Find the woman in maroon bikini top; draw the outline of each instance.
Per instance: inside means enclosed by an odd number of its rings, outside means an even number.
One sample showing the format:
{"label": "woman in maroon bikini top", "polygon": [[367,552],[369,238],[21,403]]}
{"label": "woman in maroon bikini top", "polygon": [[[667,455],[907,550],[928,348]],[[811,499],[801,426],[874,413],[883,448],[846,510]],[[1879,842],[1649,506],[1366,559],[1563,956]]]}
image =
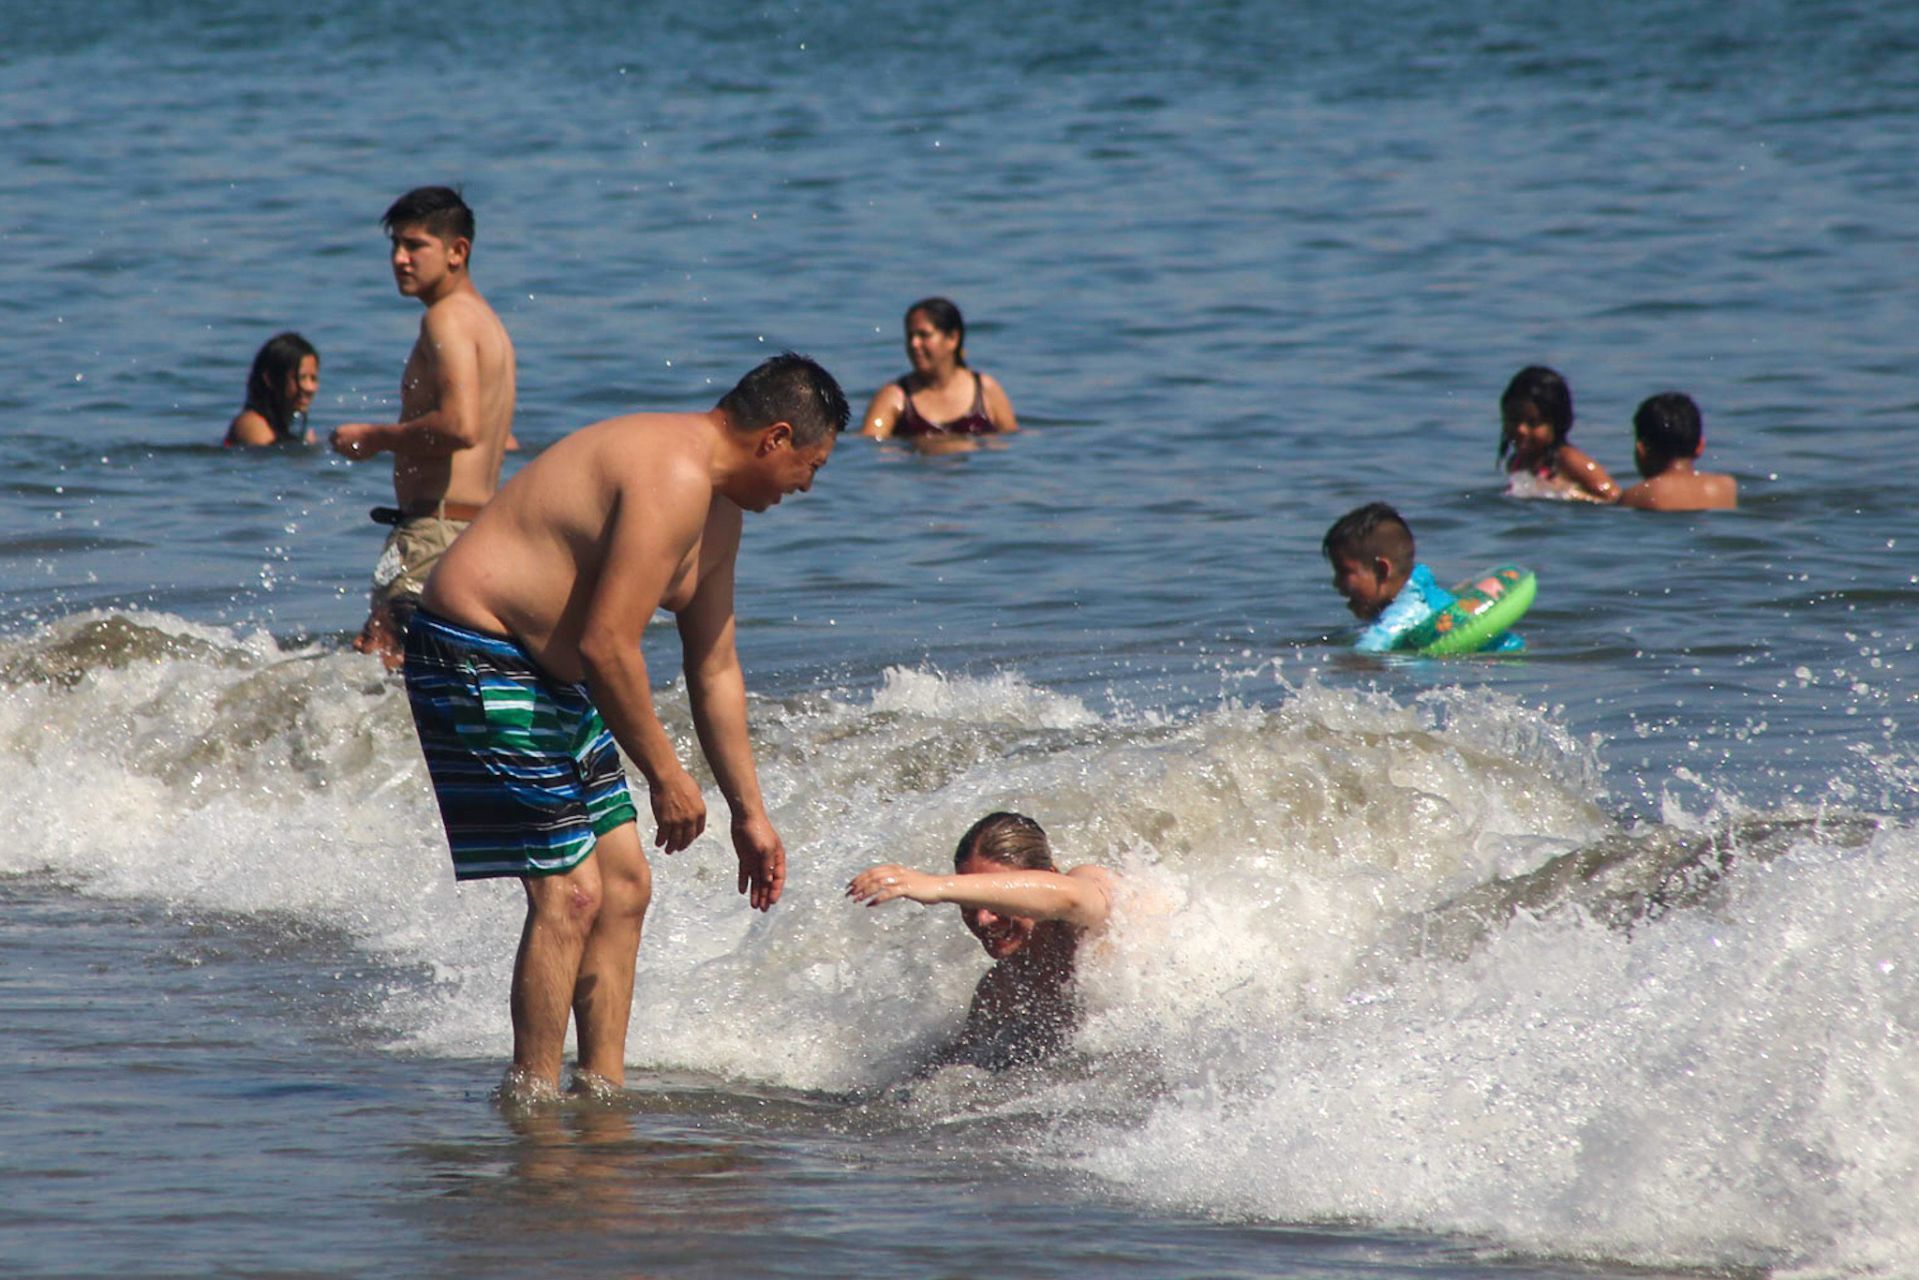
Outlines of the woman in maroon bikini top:
{"label": "woman in maroon bikini top", "polygon": [[[1009,399],[995,379],[968,368],[964,356],[964,322],[957,307],[944,298],[927,298],[913,304],[905,314],[905,346],[913,371],[881,389],[874,397],[863,420],[863,434],[873,437],[931,440],[983,436],[1019,430]],[[951,412],[962,404],[967,405],[959,415],[942,419],[936,415]],[[970,401],[961,401],[970,384]]]}

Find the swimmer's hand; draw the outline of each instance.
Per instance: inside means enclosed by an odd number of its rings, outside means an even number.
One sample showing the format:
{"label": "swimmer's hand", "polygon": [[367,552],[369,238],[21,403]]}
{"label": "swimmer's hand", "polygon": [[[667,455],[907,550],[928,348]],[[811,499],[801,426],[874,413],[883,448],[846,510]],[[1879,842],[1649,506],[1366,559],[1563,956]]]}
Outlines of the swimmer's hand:
{"label": "swimmer's hand", "polygon": [[372,424],[350,423],[336,428],[329,436],[330,447],[335,451],[351,459],[363,459],[375,456],[379,451],[370,438],[373,428]]}
{"label": "swimmer's hand", "polygon": [[685,770],[676,766],[655,779],[649,779],[650,803],[657,826],[655,844],[667,854],[675,853],[689,846],[705,829],[706,813],[704,799],[699,787]]}
{"label": "swimmer's hand", "polygon": [[785,879],[785,855],[783,844],[770,822],[763,816],[745,817],[735,814],[732,823],[732,837],[739,863],[738,892],[749,895],[750,905],[757,910],[766,911],[780,899]]}
{"label": "swimmer's hand", "polygon": [[857,875],[847,886],[845,895],[870,907],[902,897],[923,904],[943,902],[942,889],[947,877],[937,876],[893,864],[882,864],[871,867]]}

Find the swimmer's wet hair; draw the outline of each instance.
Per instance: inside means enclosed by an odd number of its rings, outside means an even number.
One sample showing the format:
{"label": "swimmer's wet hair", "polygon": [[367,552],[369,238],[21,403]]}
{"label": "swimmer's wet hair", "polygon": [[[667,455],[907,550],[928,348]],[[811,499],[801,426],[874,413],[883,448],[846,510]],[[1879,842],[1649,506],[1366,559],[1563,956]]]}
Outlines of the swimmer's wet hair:
{"label": "swimmer's wet hair", "polygon": [[1383,557],[1398,565],[1410,566],[1415,553],[1415,542],[1410,528],[1394,508],[1384,502],[1374,502],[1349,511],[1329,528],[1322,541],[1322,550],[1329,562],[1340,556],[1368,559]]}
{"label": "swimmer's wet hair", "polygon": [[416,188],[404,194],[387,209],[381,221],[389,236],[402,227],[421,226],[432,235],[449,242],[459,237],[473,242],[475,231],[474,215],[458,189],[438,186]]}
{"label": "swimmer's wet hair", "polygon": [[1565,442],[1574,421],[1573,401],[1569,386],[1558,372],[1546,366],[1527,366],[1514,375],[1501,397],[1502,431],[1498,459],[1502,464],[1515,443],[1514,429],[1522,412],[1529,408],[1539,421],[1550,427],[1554,434],[1554,448]]}
{"label": "swimmer's wet hair", "polygon": [[829,435],[844,431],[851,412],[843,391],[831,374],[811,358],[789,351],[767,359],[746,374],[717,404],[739,430],[756,431],[782,420],[793,427],[793,442],[800,447],[810,447]]}
{"label": "swimmer's wet hair", "polygon": [[1688,395],[1678,392],[1666,392],[1652,396],[1641,403],[1633,417],[1635,437],[1651,455],[1666,460],[1695,457],[1699,451],[1703,432],[1702,417],[1697,405]]}
{"label": "swimmer's wet hair", "polygon": [[987,815],[972,825],[960,839],[954,854],[954,863],[956,870],[971,856],[1018,869],[1051,871],[1056,869],[1045,832],[1037,821],[1018,813],[999,811]]}
{"label": "swimmer's wet hair", "polygon": [[960,367],[968,367],[965,355],[965,322],[958,306],[947,298],[935,296],[921,299],[908,307],[903,318],[908,323],[915,312],[923,313],[934,328],[942,333],[952,335],[957,339],[955,354],[956,362]]}
{"label": "swimmer's wet hair", "polygon": [[297,415],[304,421],[305,414],[296,414],[293,398],[287,392],[287,383],[297,372],[303,358],[310,356],[318,361],[318,351],[296,331],[285,331],[273,336],[256,352],[248,377],[244,404],[265,419],[278,439],[289,439],[299,435],[293,422]]}

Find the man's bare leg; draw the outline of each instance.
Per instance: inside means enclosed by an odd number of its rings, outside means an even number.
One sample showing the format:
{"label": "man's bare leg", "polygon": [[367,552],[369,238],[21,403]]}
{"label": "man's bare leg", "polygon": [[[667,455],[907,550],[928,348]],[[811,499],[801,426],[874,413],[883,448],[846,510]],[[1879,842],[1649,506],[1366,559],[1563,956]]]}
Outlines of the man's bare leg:
{"label": "man's bare leg", "polygon": [[513,1077],[558,1090],[569,1011],[580,975],[582,954],[602,907],[602,880],[597,851],[566,873],[522,879],[529,904],[514,968],[511,1003],[514,1043]]}
{"label": "man's bare leg", "polygon": [[636,957],[651,891],[650,868],[639,839],[637,824],[628,822],[601,837],[592,859],[599,864],[603,902],[586,941],[572,1002],[577,1032],[580,1071],[589,1087],[600,1082],[613,1087],[623,1086],[626,1042],[632,1004]]}

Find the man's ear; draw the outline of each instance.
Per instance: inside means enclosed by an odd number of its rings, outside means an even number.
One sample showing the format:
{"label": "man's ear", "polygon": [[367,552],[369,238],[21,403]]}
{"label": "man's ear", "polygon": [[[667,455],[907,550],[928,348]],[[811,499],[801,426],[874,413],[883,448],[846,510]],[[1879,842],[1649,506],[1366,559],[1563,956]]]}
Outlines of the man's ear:
{"label": "man's ear", "polygon": [[450,266],[456,268],[463,268],[470,254],[471,242],[466,236],[455,236],[448,244],[448,257]]}
{"label": "man's ear", "polygon": [[1382,556],[1375,556],[1372,562],[1372,572],[1376,579],[1382,582],[1390,582],[1394,576],[1394,567],[1391,560]]}
{"label": "man's ear", "polygon": [[784,420],[775,422],[762,429],[757,452],[764,456],[782,447],[791,448],[793,438],[793,426]]}

